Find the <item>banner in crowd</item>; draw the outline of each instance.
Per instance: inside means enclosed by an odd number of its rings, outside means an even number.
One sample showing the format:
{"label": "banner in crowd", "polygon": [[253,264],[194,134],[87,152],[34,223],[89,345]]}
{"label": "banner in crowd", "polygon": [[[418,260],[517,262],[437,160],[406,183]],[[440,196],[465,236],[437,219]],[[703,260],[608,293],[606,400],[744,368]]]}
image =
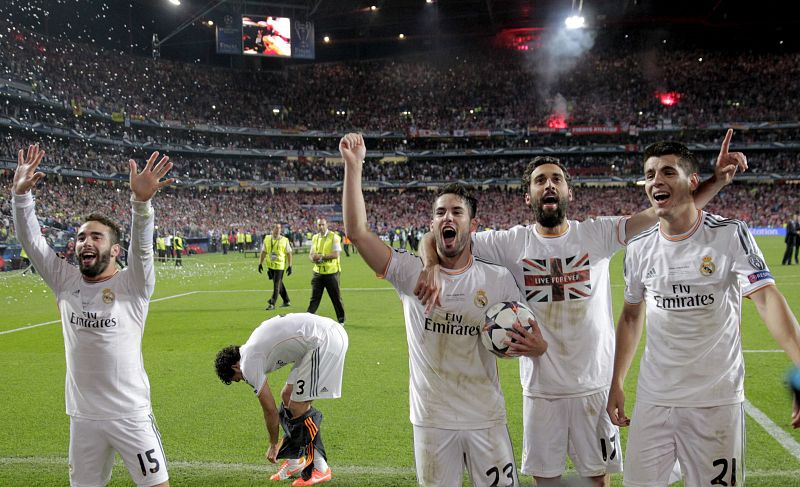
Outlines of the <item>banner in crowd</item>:
{"label": "banner in crowd", "polygon": [[751,227],[750,230],[753,236],[775,236],[786,237],[786,227]]}
{"label": "banner in crowd", "polygon": [[315,27],[313,21],[302,21],[294,20],[292,28],[292,57],[299,59],[315,59]]}
{"label": "banner in crowd", "polygon": [[241,29],[232,27],[217,27],[216,32],[216,48],[218,54],[241,54],[242,50],[242,44]]}

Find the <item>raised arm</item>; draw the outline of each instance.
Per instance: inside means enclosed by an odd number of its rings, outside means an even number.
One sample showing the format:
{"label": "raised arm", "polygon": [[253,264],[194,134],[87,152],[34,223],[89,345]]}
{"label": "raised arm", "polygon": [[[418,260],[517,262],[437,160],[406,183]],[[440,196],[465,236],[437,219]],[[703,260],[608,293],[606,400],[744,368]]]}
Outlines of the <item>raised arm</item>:
{"label": "raised arm", "polygon": [[[776,341],[787,354],[796,367],[800,367],[800,328],[797,320],[788,305],[785,298],[775,286],[768,285],[749,295],[771,334]],[[796,401],[793,406],[791,422],[793,428],[800,428],[800,408]]]}
{"label": "raised arm", "polygon": [[37,170],[45,154],[37,145],[28,146],[27,155],[22,149],[18,153],[18,162],[12,184],[12,202],[14,227],[16,236],[29,258],[32,264],[50,287],[57,291],[62,288],[61,284],[66,277],[62,270],[70,267],[63,259],[59,259],[42,234],[40,225],[35,212],[35,205],[31,189],[44,177],[44,173]]}
{"label": "raised arm", "polygon": [[139,172],[135,160],[129,160],[132,212],[131,237],[128,260],[129,268],[134,282],[141,285],[145,297],[149,297],[153,292],[155,285],[155,275],[152,246],[154,226],[154,215],[150,201],[157,191],[175,181],[171,178],[161,181],[173,165],[167,156],[162,157],[160,161],[154,165],[159,153],[154,151],[148,159],[143,169]]}
{"label": "raised arm", "polygon": [[618,426],[629,426],[630,420],[625,414],[624,381],[629,370],[639,342],[641,337],[643,328],[645,307],[643,302],[634,304],[625,302],[617,325],[616,336],[616,344],[613,373],[607,408],[607,412],[612,422]]}
{"label": "raised arm", "polygon": [[[698,209],[704,208],[719,192],[722,188],[731,183],[737,171],[744,172],[748,167],[746,156],[740,152],[729,152],[730,143],[733,133],[733,129],[728,129],[722,143],[718,157],[714,167],[714,174],[709,178],[701,183],[693,195],[695,204]],[[626,222],[626,236],[628,240],[654,225],[658,219],[652,206],[632,216]]]}
{"label": "raised arm", "polygon": [[345,169],[343,193],[343,208],[345,231],[365,261],[375,273],[381,274],[385,272],[391,258],[391,250],[383,243],[379,237],[368,228],[366,211],[361,182],[362,176],[362,167],[366,152],[363,136],[359,134],[351,133],[344,136],[340,142],[339,149],[345,163]]}

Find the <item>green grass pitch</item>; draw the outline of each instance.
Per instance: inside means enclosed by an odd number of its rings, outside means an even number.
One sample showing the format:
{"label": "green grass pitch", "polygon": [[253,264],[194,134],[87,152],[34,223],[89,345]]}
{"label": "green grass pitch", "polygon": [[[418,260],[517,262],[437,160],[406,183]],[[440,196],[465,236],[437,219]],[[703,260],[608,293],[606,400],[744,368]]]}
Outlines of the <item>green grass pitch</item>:
{"label": "green grass pitch", "polygon": [[[186,258],[183,270],[160,263],[144,339],[145,362],[152,386],[153,407],[165,444],[173,486],[231,486],[282,485],[267,480],[276,467],[265,462],[266,434],[258,403],[247,385],[224,386],[216,377],[212,364],[216,350],[231,343],[242,344],[259,322],[282,311],[304,312],[310,296],[311,267],[306,255],[296,255],[294,274],[286,280],[293,307],[269,312],[263,310],[272,284],[256,272],[257,260],[234,253]],[[408,418],[408,372],[406,339],[400,302],[389,284],[374,277],[359,256],[343,257],[342,284],[350,346],[347,358],[342,399],[316,402],[325,415],[323,430],[334,476],[331,486],[414,486],[412,431]],[[60,323],[25,328],[59,319],[52,294],[39,278],[16,272],[0,274],[0,409],[3,413],[0,431],[0,486],[67,486],[68,417],[64,414],[64,354]],[[742,326],[747,370],[746,393],[753,406],[765,414],[790,441],[785,447],[752,417],[747,417],[747,481],[750,486],[800,486],[800,432],[788,428],[790,405],[782,380],[789,363],[784,353],[772,353],[777,347],[750,302],[745,302]],[[772,237],[758,240],[776,277],[795,314],[800,314],[800,266],[781,267],[783,239]],[[522,427],[517,361],[501,359],[499,366],[508,409],[509,428],[519,457]],[[621,252],[611,264],[615,314],[620,310],[622,297]],[[118,459],[111,486],[133,485]],[[626,384],[628,412],[632,409],[638,358]],[[319,314],[334,316],[330,302],[325,295]],[[286,378],[287,367],[270,379],[271,385]],[[613,477],[613,486],[622,486],[621,476]]]}

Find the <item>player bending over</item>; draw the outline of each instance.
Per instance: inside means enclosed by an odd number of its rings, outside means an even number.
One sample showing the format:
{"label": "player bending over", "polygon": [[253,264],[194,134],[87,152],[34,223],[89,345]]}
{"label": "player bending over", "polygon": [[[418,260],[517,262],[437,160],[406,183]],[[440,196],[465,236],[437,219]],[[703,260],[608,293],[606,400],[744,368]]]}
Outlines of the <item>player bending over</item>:
{"label": "player bending over", "polygon": [[[278,458],[286,459],[271,480],[284,480],[302,471],[302,477],[293,482],[292,486],[307,486],[329,481],[332,477],[320,430],[323,414],[311,406],[314,399],[340,397],[345,355],[348,347],[348,337],[343,327],[331,319],[308,313],[296,313],[274,317],[261,323],[242,347],[233,345],[224,348],[217,354],[215,364],[217,375],[226,384],[243,380],[254,389],[262,408],[270,444],[265,457],[274,464]],[[281,406],[277,407],[266,376],[290,363],[294,364],[281,393]],[[279,423],[284,431],[284,437],[279,441]]]}

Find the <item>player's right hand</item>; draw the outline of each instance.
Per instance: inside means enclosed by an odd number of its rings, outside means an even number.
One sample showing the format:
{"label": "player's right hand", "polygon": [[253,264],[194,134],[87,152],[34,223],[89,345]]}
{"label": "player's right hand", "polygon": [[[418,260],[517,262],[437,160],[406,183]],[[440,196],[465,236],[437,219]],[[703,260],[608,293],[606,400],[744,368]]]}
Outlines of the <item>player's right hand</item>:
{"label": "player's right hand", "polygon": [[45,176],[43,172],[37,172],[38,167],[45,154],[44,150],[40,150],[38,144],[28,146],[27,157],[22,149],[18,151],[18,164],[15,171],[12,186],[12,192],[19,195],[27,193]]}
{"label": "player's right hand", "polygon": [[277,463],[277,456],[279,448],[280,442],[275,444],[271,444],[268,450],[265,455],[267,460],[272,463]]}
{"label": "player's right hand", "polygon": [[630,425],[630,419],[625,415],[624,410],[625,397],[622,389],[613,385],[611,386],[609,393],[609,397],[607,407],[606,409],[613,424],[622,427],[626,427]]}
{"label": "player's right hand", "polygon": [[258,266],[258,270],[259,274],[262,274],[263,272],[263,264],[259,264]]}

